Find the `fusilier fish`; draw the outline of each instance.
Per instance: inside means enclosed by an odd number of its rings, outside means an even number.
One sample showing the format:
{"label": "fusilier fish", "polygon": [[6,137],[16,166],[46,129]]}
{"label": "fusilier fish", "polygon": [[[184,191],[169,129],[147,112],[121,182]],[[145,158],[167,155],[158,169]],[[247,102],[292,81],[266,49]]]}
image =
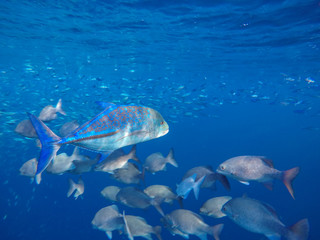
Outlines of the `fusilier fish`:
{"label": "fusilier fish", "polygon": [[179,184],[177,186],[176,192],[178,196],[179,196],[184,199],[186,199],[188,196],[191,190],[193,189],[195,198],[198,199],[199,191],[200,191],[200,187],[205,177],[206,176],[202,176],[197,182],[196,179],[197,175],[195,174],[193,174],[193,175],[185,179]]}
{"label": "fusilier fish", "polygon": [[196,181],[198,181],[201,177],[205,176],[205,178],[201,185],[201,188],[209,188],[213,190],[216,190],[216,181],[220,181],[224,187],[228,190],[230,190],[230,185],[228,179],[223,175],[219,173],[217,173],[213,171],[211,166],[199,166],[191,169],[186,172],[182,179],[183,180],[193,175],[194,174],[196,174]]}
{"label": "fusilier fish", "polygon": [[187,239],[189,238],[189,235],[195,235],[202,240],[206,240],[208,235],[213,235],[214,239],[219,240],[219,236],[223,228],[223,224],[219,224],[211,227],[204,222],[201,216],[189,210],[181,209],[177,209],[170,213],[165,215],[161,220],[165,227],[170,231],[173,236],[177,234]]}
{"label": "fusilier fish", "polygon": [[233,178],[244,184],[249,185],[249,181],[257,181],[263,183],[268,189],[272,189],[272,184],[274,179],[279,179],[284,183],[292,197],[294,198],[294,192],[292,186],[292,182],[298,174],[301,168],[297,167],[293,168],[286,171],[279,171],[273,167],[273,162],[270,160],[260,156],[237,156],[239,157],[230,158],[218,166],[217,172],[229,177]]}
{"label": "fusilier fish", "polygon": [[108,186],[106,187],[101,191],[101,195],[105,198],[113,202],[116,202],[117,201],[116,196],[120,190],[120,187],[114,186]]}
{"label": "fusilier fish", "polygon": [[66,115],[62,108],[62,101],[60,98],[56,106],[56,107],[51,106],[53,105],[49,105],[45,107],[44,107],[40,113],[39,118],[42,121],[49,121],[53,120],[57,118],[57,114],[58,112],[63,115]]}
{"label": "fusilier fish", "polygon": [[169,163],[175,167],[178,167],[178,165],[174,158],[173,150],[172,148],[166,158],[160,152],[154,153],[147,157],[147,158],[144,164],[144,169],[149,172],[153,173],[153,174],[159,171],[165,170],[166,164]]}
{"label": "fusilier fish", "polygon": [[226,216],[221,210],[224,204],[233,198],[229,196],[222,196],[220,197],[215,197],[208,200],[204,203],[200,209],[200,213],[204,215],[209,216],[216,218],[221,218],[225,216]]}
{"label": "fusilier fish", "polygon": [[222,210],[227,216],[237,224],[249,231],[265,235],[268,239],[273,240],[280,240],[281,236],[282,236],[289,240],[308,240],[309,225],[308,220],[304,219],[298,222],[294,225],[288,228],[280,221],[274,209],[269,205],[264,203],[257,200],[246,197],[232,199],[222,206]]}
{"label": "fusilier fish", "polygon": [[71,179],[69,179],[69,186],[70,184],[69,189],[67,195],[67,197],[70,197],[74,192],[74,198],[76,199],[81,195],[84,193],[84,183],[81,177],[80,176],[77,184]]}
{"label": "fusilier fish", "polygon": [[153,109],[141,106],[123,105],[117,105],[110,103],[104,105],[106,106],[105,110],[89,121],[78,128],[66,137],[61,138],[56,135],[39,119],[35,116],[28,113],[30,119],[40,139],[42,147],[38,162],[36,175],[45,170],[46,168],[55,156],[61,145],[68,144],[72,144],[92,151],[111,152],[122,147],[139,143],[160,137],[168,133],[169,129],[168,125],[160,114],[160,113]]}

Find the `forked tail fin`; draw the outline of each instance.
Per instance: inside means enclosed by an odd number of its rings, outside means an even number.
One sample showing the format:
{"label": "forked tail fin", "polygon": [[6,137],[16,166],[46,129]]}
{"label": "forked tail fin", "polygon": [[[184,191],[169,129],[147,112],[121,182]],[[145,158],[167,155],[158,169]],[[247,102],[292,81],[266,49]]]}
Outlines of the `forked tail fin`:
{"label": "forked tail fin", "polygon": [[294,167],[296,168],[293,168],[283,172],[282,175],[282,180],[285,185],[287,188],[289,192],[293,198],[294,199],[295,199],[294,194],[293,188],[292,187],[292,183],[295,178],[299,173],[300,169],[299,167]]}
{"label": "forked tail fin", "polygon": [[161,233],[161,226],[157,226],[153,227],[153,229],[154,233],[159,240],[162,240]]}
{"label": "forked tail fin", "polygon": [[67,115],[62,108],[62,101],[60,98],[59,100],[55,108],[56,108],[56,111],[63,115]]}
{"label": "forked tail fin", "polygon": [[212,236],[213,236],[215,240],[220,240],[220,235],[222,230],[224,226],[224,224],[217,224],[219,225],[214,225],[216,226],[211,227],[212,231]]}
{"label": "forked tail fin", "polygon": [[69,179],[69,189],[67,195],[67,197],[70,197],[74,191],[75,191],[77,186],[76,186],[75,182],[71,179]]}
{"label": "forked tail fin", "polygon": [[193,189],[194,193],[196,199],[198,199],[200,188],[202,183],[203,183],[205,176],[204,176],[199,179],[198,180],[198,181],[194,183]]}
{"label": "forked tail fin", "polygon": [[59,137],[52,132],[42,121],[35,116],[29,113],[27,113],[33,126],[34,127],[39,138],[41,143],[41,150],[40,155],[38,161],[36,175],[37,175],[43,172],[47,167],[55,156],[60,147],[60,145],[56,143],[60,140],[60,137]]}
{"label": "forked tail fin", "polygon": [[169,153],[168,154],[166,158],[167,162],[174,166],[174,167],[178,167],[178,165],[174,157],[174,152],[173,148],[171,148]]}
{"label": "forked tail fin", "polygon": [[136,145],[134,145],[130,151],[129,154],[129,158],[139,163],[141,163],[141,162],[136,155]]}
{"label": "forked tail fin", "polygon": [[309,226],[308,219],[303,219],[298,222],[290,227],[289,228],[288,236],[286,236],[288,240],[306,240],[308,239],[309,231]]}

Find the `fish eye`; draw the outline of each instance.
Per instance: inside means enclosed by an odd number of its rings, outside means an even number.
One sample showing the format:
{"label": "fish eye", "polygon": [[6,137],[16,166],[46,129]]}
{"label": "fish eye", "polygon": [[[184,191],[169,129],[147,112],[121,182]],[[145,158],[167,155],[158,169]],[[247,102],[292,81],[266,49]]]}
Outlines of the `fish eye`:
{"label": "fish eye", "polygon": [[164,123],[164,121],[162,121],[161,120],[160,125],[163,125]]}
{"label": "fish eye", "polygon": [[221,170],[225,170],[225,166],[221,165],[220,168]]}

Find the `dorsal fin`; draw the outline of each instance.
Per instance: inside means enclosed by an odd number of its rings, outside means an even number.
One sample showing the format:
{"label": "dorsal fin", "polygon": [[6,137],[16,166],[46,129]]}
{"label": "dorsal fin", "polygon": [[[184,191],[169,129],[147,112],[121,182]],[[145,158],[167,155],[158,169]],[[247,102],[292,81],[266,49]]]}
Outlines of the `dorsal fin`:
{"label": "dorsal fin", "polygon": [[261,157],[261,160],[265,162],[269,167],[274,168],[274,165],[272,160],[270,159],[264,158],[266,157]]}

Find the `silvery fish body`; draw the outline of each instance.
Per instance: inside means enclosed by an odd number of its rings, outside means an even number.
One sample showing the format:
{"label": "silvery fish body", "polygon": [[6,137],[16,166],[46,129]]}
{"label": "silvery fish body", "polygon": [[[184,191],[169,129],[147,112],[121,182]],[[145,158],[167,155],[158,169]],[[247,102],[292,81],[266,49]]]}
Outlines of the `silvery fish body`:
{"label": "silvery fish body", "polygon": [[128,162],[123,168],[117,169],[113,171],[112,178],[113,178],[118,181],[127,184],[139,184],[142,179],[143,181],[144,176],[142,172],[138,169],[137,165],[136,165],[132,163]]}
{"label": "silvery fish body", "polygon": [[215,197],[208,200],[204,203],[200,209],[200,213],[204,215],[209,216],[216,218],[220,218],[226,216],[221,210],[224,204],[233,198],[229,196],[222,196],[220,197]]}
{"label": "silvery fish body", "polygon": [[38,138],[38,136],[30,120],[28,119],[27,119],[20,122],[15,129],[15,132],[23,136],[31,138]]}
{"label": "silvery fish body", "polygon": [[178,196],[167,186],[161,185],[152,185],[143,190],[145,193],[152,198],[158,198],[163,199],[164,202],[172,204],[173,200],[178,200]]}
{"label": "silvery fish body", "polygon": [[60,98],[56,106],[57,107],[53,107],[52,105],[49,105],[43,108],[39,115],[39,119],[43,121],[49,121],[53,120],[57,118],[57,114],[58,112],[63,115],[67,115],[66,114],[62,109],[62,102]]}
{"label": "silvery fish body", "polygon": [[73,121],[65,123],[59,130],[60,136],[64,137],[68,135],[78,128],[80,126],[77,121],[78,120],[73,120]]}
{"label": "silvery fish body", "polygon": [[20,171],[20,175],[29,177],[34,178],[36,173],[37,164],[37,160],[38,159],[35,158],[31,159],[24,163],[19,170]]}
{"label": "silvery fish body", "polygon": [[152,173],[156,173],[156,172],[165,170],[166,164],[168,163],[174,166],[174,167],[178,167],[178,165],[175,160],[174,158],[173,149],[171,149],[167,157],[164,157],[161,152],[154,153],[147,157],[147,158],[144,164],[144,169]]}
{"label": "silvery fish body", "polygon": [[288,228],[280,221],[273,208],[267,204],[264,203],[257,200],[246,197],[232,199],[222,206],[222,210],[227,216],[237,224],[249,231],[257,233],[263,234],[270,239],[280,239],[281,236],[283,236],[290,240],[306,240],[308,237],[309,225],[306,219],[300,221],[290,228]]}
{"label": "silvery fish body", "polygon": [[102,196],[107,199],[113,202],[116,202],[117,201],[116,196],[120,190],[120,187],[114,186],[108,186],[104,188],[101,192]]}
{"label": "silvery fish body", "polygon": [[74,198],[76,199],[81,195],[84,193],[84,183],[81,177],[80,177],[77,184],[71,179],[69,179],[69,186],[70,184],[69,189],[67,195],[67,197],[70,197],[74,192]]}

